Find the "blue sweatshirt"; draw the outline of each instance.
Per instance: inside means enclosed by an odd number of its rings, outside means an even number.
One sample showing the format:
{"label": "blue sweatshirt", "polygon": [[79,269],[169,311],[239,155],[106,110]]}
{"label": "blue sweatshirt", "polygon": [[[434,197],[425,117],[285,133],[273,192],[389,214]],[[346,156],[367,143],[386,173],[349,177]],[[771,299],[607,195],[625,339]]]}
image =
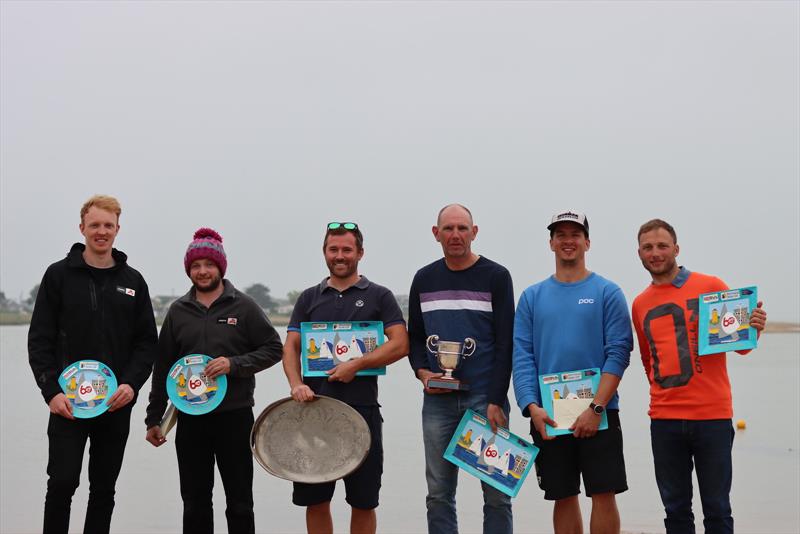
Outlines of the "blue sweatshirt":
{"label": "blue sweatshirt", "polygon": [[471,385],[471,393],[487,393],[489,403],[503,406],[506,402],[511,370],[512,335],[514,312],[512,280],[506,268],[484,257],[480,257],[474,265],[461,271],[450,270],[442,258],[420,269],[414,277],[409,296],[409,318],[408,325],[410,344],[409,361],[415,372],[421,368],[441,372],[433,355],[426,348],[426,337],[436,334],[443,341],[463,341],[467,336],[476,340],[476,349],[473,355],[465,359],[453,375]]}
{"label": "blue sweatshirt", "polygon": [[[524,415],[528,415],[527,407],[531,403],[541,404],[538,375],[598,367],[604,373],[610,373],[621,377],[629,364],[632,347],[631,323],[625,298],[618,285],[592,272],[587,278],[575,283],[562,283],[551,277],[528,288],[521,295],[515,316],[513,352],[513,382],[517,403]],[[607,407],[618,410],[618,396],[616,392]]]}

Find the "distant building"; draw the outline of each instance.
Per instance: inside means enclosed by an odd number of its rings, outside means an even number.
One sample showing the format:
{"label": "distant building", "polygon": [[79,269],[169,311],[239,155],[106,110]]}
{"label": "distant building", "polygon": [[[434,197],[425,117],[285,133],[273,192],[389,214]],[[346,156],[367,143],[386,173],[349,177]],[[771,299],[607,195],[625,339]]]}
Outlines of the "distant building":
{"label": "distant building", "polygon": [[514,465],[511,470],[515,473],[521,476],[524,473],[525,469],[529,462],[529,458],[519,455],[514,455]]}
{"label": "distant building", "polygon": [[743,305],[738,306],[733,312],[734,317],[736,318],[739,323],[744,325],[749,324],[749,316],[747,308]]}
{"label": "distant building", "polygon": [[279,315],[289,315],[293,312],[294,306],[295,305],[289,304],[282,304],[275,308],[275,313]]}
{"label": "distant building", "polygon": [[107,393],[107,385],[106,381],[104,377],[97,375],[92,381],[92,386],[95,391],[97,396],[105,396]]}
{"label": "distant building", "polygon": [[395,295],[397,303],[401,310],[405,318],[408,318],[408,309],[409,299],[408,295],[404,294]]}
{"label": "distant building", "polygon": [[365,348],[365,352],[370,352],[374,350],[377,346],[377,338],[375,337],[364,337],[362,341],[363,341]]}
{"label": "distant building", "polygon": [[204,382],[207,387],[211,387],[212,385],[212,379],[211,379],[206,375],[204,371],[201,371],[198,375],[199,378]]}
{"label": "distant building", "polygon": [[169,308],[173,302],[179,298],[175,296],[168,296],[160,295],[151,297],[151,301],[155,318],[163,320],[166,315]]}

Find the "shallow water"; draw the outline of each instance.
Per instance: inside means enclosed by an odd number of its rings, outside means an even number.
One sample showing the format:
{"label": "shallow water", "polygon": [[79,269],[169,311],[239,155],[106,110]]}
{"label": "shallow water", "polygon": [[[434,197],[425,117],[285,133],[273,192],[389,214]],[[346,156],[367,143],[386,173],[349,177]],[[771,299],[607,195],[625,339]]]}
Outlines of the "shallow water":
{"label": "shallow water", "polygon": [[[732,498],[737,533],[797,533],[800,529],[800,430],[797,423],[800,406],[800,334],[773,334],[762,337],[759,349],[745,357],[729,355],[729,370],[733,387],[735,420],[744,419],[748,429],[737,432],[734,447],[734,483]],[[0,407],[0,532],[11,534],[40,532],[46,477],[47,442],[46,429],[48,413],[28,368],[26,345],[27,326],[0,326]],[[388,369],[387,376],[379,378],[384,420],[385,470],[378,517],[379,532],[400,534],[425,532],[425,486],[420,417],[422,389],[403,360]],[[111,531],[133,534],[180,532],[182,510],[173,442],[156,449],[144,441],[144,417],[149,384],[140,393],[141,400],[134,409],[125,462],[117,487],[117,504]],[[620,390],[626,461],[630,490],[618,497],[623,529],[630,532],[661,532],[663,511],[653,477],[647,411],[648,389],[640,361],[635,353]],[[303,509],[291,505],[291,483],[268,475],[255,465],[256,531],[287,534],[305,532]],[[531,476],[514,501],[515,531],[521,534],[551,532],[551,509]],[[461,473],[458,502],[460,530],[464,533],[480,532],[482,498],[477,480]],[[256,412],[289,392],[279,365],[257,375]],[[71,531],[81,532],[86,505],[88,483],[84,469],[82,481],[73,501]],[[335,532],[348,532],[349,515],[340,484],[333,502]],[[225,532],[224,499],[221,482],[217,479],[214,501],[217,532]],[[527,437],[527,420],[514,410],[510,430]],[[702,512],[695,496],[698,532],[702,532]],[[584,521],[588,521],[588,499],[582,498]]]}

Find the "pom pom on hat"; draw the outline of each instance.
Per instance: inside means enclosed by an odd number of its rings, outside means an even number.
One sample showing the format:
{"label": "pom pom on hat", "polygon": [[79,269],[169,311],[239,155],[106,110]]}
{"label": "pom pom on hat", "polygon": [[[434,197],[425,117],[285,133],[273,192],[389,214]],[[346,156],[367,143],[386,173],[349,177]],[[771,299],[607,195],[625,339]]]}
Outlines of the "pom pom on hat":
{"label": "pom pom on hat", "polygon": [[210,238],[220,242],[224,241],[221,235],[211,228],[204,227],[197,230],[194,234],[193,239],[197,240],[199,239]]}
{"label": "pom pom on hat", "polygon": [[185,269],[188,276],[192,262],[199,259],[209,259],[217,265],[220,271],[220,276],[224,278],[227,267],[227,258],[222,243],[223,239],[221,235],[211,228],[204,227],[197,230],[194,234],[194,239],[189,245],[186,252],[184,260]]}

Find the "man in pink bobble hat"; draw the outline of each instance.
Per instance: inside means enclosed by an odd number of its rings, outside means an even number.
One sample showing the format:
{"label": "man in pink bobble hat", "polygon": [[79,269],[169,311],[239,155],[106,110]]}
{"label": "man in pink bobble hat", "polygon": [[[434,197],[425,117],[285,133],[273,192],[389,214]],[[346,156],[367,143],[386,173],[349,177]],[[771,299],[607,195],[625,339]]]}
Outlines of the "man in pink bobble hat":
{"label": "man in pink bobble hat", "polygon": [[249,438],[253,422],[255,374],[281,360],[282,346],[280,339],[261,308],[250,297],[239,291],[224,276],[228,265],[220,234],[212,229],[200,228],[185,252],[184,267],[193,284],[190,290],[171,305],[160,331],[158,356],[155,364],[146,421],[146,440],[157,448],[167,441],[159,424],[167,406],[166,384],[168,371],[179,358],[192,354],[204,354],[213,358],[204,369],[209,379],[227,375],[227,390],[221,404],[209,413],[194,415],[178,412],[175,444],[178,461],[181,495],[184,504],[183,532],[213,532],[212,492],[214,481],[214,463],[218,465],[226,496],[226,515],[228,532],[246,534],[255,532],[252,489],[253,467]]}

